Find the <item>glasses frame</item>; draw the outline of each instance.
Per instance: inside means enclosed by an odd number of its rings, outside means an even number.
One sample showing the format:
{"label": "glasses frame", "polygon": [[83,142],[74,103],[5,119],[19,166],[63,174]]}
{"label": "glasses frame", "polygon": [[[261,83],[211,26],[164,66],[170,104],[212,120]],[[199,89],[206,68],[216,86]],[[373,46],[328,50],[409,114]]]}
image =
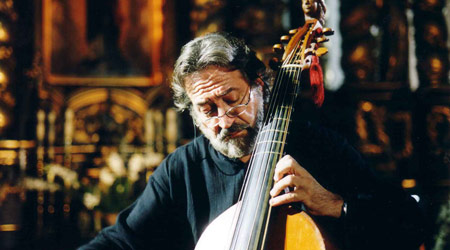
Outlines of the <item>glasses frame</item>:
{"label": "glasses frame", "polygon": [[[247,107],[251,100],[251,93],[252,89],[250,85],[249,87],[249,96],[248,101],[244,104],[242,103],[235,106],[229,108],[223,115],[210,117],[203,121],[206,125],[213,126],[215,126],[219,124],[220,123],[220,119],[226,115],[227,117],[232,118],[238,117],[238,116],[242,114],[246,111]],[[235,115],[231,115],[230,113],[234,110],[241,107],[245,107],[241,112]],[[217,122],[213,123],[210,123],[215,119],[217,119]],[[245,98],[246,94],[244,97]]]}

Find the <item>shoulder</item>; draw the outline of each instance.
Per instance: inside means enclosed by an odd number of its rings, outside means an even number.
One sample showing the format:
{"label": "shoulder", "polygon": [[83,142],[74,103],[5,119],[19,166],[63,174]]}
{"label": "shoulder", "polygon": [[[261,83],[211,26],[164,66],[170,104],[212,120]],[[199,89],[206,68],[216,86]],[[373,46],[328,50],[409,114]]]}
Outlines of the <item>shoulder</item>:
{"label": "shoulder", "polygon": [[199,136],[190,142],[184,145],[179,147],[173,152],[168,155],[156,169],[149,181],[157,181],[160,185],[164,185],[163,181],[169,181],[177,179],[184,178],[185,175],[188,169],[200,165],[198,164],[206,158],[206,150],[208,146],[207,141],[203,136]]}
{"label": "shoulder", "polygon": [[158,168],[169,172],[173,172],[177,173],[184,170],[189,167],[195,166],[206,158],[208,143],[204,136],[199,136],[190,142],[184,145],[179,147],[173,152],[166,157]]}
{"label": "shoulder", "polygon": [[206,156],[207,149],[208,145],[208,142],[206,138],[205,139],[203,135],[201,135],[188,143],[179,147],[173,152],[167,156],[168,157],[164,160],[171,163],[174,162],[187,160],[190,161],[196,161],[203,160]]}

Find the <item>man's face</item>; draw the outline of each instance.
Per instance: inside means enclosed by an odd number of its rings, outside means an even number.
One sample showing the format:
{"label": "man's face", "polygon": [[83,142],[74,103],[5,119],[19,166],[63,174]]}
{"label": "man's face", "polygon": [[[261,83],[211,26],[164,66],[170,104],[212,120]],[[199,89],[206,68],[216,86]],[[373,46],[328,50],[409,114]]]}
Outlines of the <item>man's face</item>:
{"label": "man's face", "polygon": [[[219,67],[212,66],[200,71],[194,73],[185,79],[186,90],[193,104],[191,115],[202,132],[210,141],[214,148],[223,154],[231,158],[240,158],[250,154],[258,132],[261,126],[263,117],[263,107],[262,86],[251,87],[239,70],[232,71]],[[244,105],[248,103],[240,114],[235,117],[230,117],[225,114],[229,109],[238,105]],[[207,119],[218,115],[219,119]]]}

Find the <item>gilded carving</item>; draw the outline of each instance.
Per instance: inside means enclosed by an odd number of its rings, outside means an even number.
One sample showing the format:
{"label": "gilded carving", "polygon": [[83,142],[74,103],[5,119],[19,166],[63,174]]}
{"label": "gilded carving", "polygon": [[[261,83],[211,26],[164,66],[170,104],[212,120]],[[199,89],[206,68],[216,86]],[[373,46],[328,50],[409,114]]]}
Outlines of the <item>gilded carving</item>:
{"label": "gilded carving", "polygon": [[445,82],[446,76],[446,68],[444,63],[442,55],[434,54],[427,56],[420,64],[423,74],[424,75],[431,86],[436,86],[441,84]]}
{"label": "gilded carving", "polygon": [[[386,107],[377,107],[372,103],[367,101],[363,101],[358,104],[358,109],[356,112],[356,126],[357,133],[360,139],[360,149],[363,153],[368,154],[380,154],[384,152],[386,147],[389,145],[389,138],[385,131],[384,123],[386,114]],[[373,123],[373,131],[369,129],[368,122]]]}
{"label": "gilded carving", "polygon": [[[8,195],[13,194],[18,194],[22,201],[25,201],[25,189],[19,186],[12,186],[8,184],[3,184],[5,185],[0,185],[0,207],[2,204],[6,199]],[[0,232],[2,231],[4,230],[0,230]]]}
{"label": "gilded carving", "polygon": [[67,110],[72,110],[73,116],[70,120],[66,118],[66,131],[72,131],[70,134],[70,141],[66,140],[66,144],[83,144],[118,145],[122,143],[140,145],[144,144],[144,132],[143,118],[147,109],[146,101],[135,92],[117,89],[111,89],[99,88],[97,89],[83,89],[73,94],[67,101]]}
{"label": "gilded carving", "polygon": [[146,87],[162,83],[163,75],[161,71],[161,53],[163,34],[164,17],[162,0],[124,0],[105,5],[109,1],[42,0],[42,49],[45,81],[51,84],[61,85],[94,86],[139,86]]}
{"label": "gilded carving", "polygon": [[448,73],[449,65],[448,56],[447,35],[446,21],[447,17],[444,10],[445,5],[445,1],[437,0],[427,0],[414,3],[414,14],[415,18],[414,23],[416,30],[416,38],[417,48],[416,52],[418,63],[418,72],[422,87],[436,87],[440,85],[448,85]]}
{"label": "gilded carving", "polygon": [[0,22],[0,42],[5,43],[5,42],[9,42],[10,40],[10,33],[7,26],[2,22]]}
{"label": "gilded carving", "polygon": [[43,76],[42,55],[40,52],[36,52],[33,59],[32,68],[26,72],[26,75],[31,79],[35,81],[37,86],[38,91],[38,95],[40,99],[45,100],[51,95],[49,94],[50,90],[44,85]]}
{"label": "gilded carving", "polygon": [[353,3],[351,8],[343,9],[347,12],[342,16],[342,31],[345,33],[352,33],[348,35],[353,36],[362,36],[366,35],[369,31],[372,25],[376,24],[376,13],[374,10],[375,6],[370,3],[363,3],[356,7]]}
{"label": "gilded carving", "polygon": [[418,1],[418,5],[421,10],[428,11],[437,10],[435,9],[441,8],[445,1],[435,0],[425,0],[421,1]]}
{"label": "gilded carving", "polygon": [[360,43],[353,48],[349,53],[348,59],[351,69],[352,76],[361,81],[367,80],[371,78],[374,72],[375,67],[373,57],[371,50],[371,46],[367,43]]}
{"label": "gilded carving", "polygon": [[37,115],[36,138],[37,137],[37,166],[36,164],[37,170],[37,176],[39,177],[43,177],[44,173],[44,161],[45,151],[44,147],[45,129],[45,119],[46,113],[42,110],[38,110]]}
{"label": "gilded carving", "polygon": [[2,60],[10,58],[13,52],[13,51],[12,47],[8,46],[0,46],[0,60]]}
{"label": "gilded carving", "polygon": [[12,20],[16,20],[17,18],[17,14],[14,9],[14,0],[1,0],[0,3],[0,12],[1,12],[8,15]]}
{"label": "gilded carving", "polygon": [[426,43],[433,46],[444,48],[446,45],[445,35],[443,32],[445,29],[445,27],[439,25],[438,23],[430,21],[424,25],[424,29],[423,38]]}
{"label": "gilded carving", "polygon": [[389,118],[395,122],[403,124],[402,129],[402,140],[403,148],[394,152],[394,157],[398,159],[407,158],[411,156],[413,152],[413,145],[411,137],[412,137],[412,121],[411,114],[408,112],[397,112],[389,116]]}
{"label": "gilded carving", "polygon": [[[379,154],[391,152],[393,157],[397,159],[407,158],[412,155],[413,151],[412,137],[412,120],[410,112],[396,112],[391,114],[387,112],[386,107],[379,107],[368,101],[363,101],[358,104],[358,109],[356,113],[356,129],[360,140],[359,145],[361,151],[365,154]],[[395,127],[401,127],[401,137],[396,139],[395,143],[402,146],[398,148],[392,148],[393,142],[393,137],[391,133],[395,133],[399,131],[388,131],[387,126],[395,124]]]}
{"label": "gilded carving", "polygon": [[215,32],[219,31],[223,29],[224,23],[221,13],[225,5],[224,1],[199,0],[198,0],[194,0],[194,7],[190,14],[191,22],[190,28],[197,36],[211,32]]}
{"label": "gilded carving", "polygon": [[430,141],[430,145],[433,152],[437,154],[443,153],[450,144],[450,107],[437,105],[439,106],[432,107],[431,111],[427,116],[427,133]]}
{"label": "gilded carving", "polygon": [[170,153],[174,151],[176,149],[177,145],[178,135],[177,114],[175,110],[173,109],[168,109],[166,113],[166,128],[165,135],[167,143],[167,152]]}
{"label": "gilded carving", "polygon": [[407,78],[408,66],[408,28],[406,15],[404,6],[400,3],[388,2],[390,3],[385,3],[389,13],[389,18],[386,18],[387,21],[382,24],[385,33],[382,38],[385,43],[383,50],[383,43],[381,46],[381,50],[379,55],[379,59],[382,63],[380,72],[381,78],[387,81],[402,81],[406,82]]}

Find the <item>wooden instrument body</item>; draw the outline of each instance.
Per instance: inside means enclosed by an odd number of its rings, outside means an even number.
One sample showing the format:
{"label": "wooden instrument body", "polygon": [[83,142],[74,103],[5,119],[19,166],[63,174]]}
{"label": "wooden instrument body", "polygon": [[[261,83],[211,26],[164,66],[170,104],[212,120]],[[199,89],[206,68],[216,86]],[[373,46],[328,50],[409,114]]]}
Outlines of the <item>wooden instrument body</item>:
{"label": "wooden instrument body", "polygon": [[[264,249],[271,250],[329,250],[333,248],[324,239],[319,228],[310,216],[306,213],[289,206],[282,206],[272,221],[271,231],[268,235],[267,243]],[[241,204],[237,203],[228,209],[207,226],[205,231],[200,238],[196,246],[195,250],[228,250],[233,232],[233,227],[234,217]]]}

